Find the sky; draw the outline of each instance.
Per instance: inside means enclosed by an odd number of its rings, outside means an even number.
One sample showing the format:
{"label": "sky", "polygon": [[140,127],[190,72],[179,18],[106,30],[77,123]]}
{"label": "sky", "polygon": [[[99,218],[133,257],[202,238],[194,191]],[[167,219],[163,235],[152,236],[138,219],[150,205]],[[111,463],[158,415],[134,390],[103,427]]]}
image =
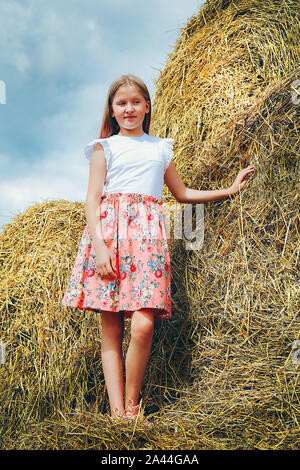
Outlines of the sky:
{"label": "sky", "polygon": [[85,201],[88,182],[89,162],[84,156],[83,149],[88,142],[98,137],[109,84],[123,74],[131,73],[140,77],[148,87],[152,101],[155,95],[154,81],[164,67],[168,57],[180,35],[181,30],[192,16],[197,14],[205,0],[108,0],[51,0],[0,0],[0,229],[0,234],[6,224],[33,204],[52,200]]}

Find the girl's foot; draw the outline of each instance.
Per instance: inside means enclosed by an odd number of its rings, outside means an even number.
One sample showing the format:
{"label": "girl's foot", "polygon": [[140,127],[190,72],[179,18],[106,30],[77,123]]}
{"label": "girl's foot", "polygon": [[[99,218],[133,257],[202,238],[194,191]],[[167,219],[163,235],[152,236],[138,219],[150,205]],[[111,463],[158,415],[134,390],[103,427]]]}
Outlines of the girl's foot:
{"label": "girl's foot", "polygon": [[125,412],[125,418],[129,423],[133,421],[137,420],[148,426],[150,426],[153,424],[144,418],[143,412],[140,411],[140,405],[133,405],[133,400],[130,400],[131,403],[128,403],[127,408]]}

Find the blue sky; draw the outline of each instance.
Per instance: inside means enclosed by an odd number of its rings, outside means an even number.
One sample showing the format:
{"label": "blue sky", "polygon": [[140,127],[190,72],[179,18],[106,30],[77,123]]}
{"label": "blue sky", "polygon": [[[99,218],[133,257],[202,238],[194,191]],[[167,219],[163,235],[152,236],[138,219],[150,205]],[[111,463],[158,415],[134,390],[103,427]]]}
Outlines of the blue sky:
{"label": "blue sky", "polygon": [[204,0],[109,0],[53,0],[49,2],[45,0],[0,0],[0,78],[2,86],[0,92],[0,231],[13,217],[37,202],[62,199],[84,202],[88,183],[88,162],[83,155],[83,147],[91,140],[98,137],[104,107],[104,103],[110,83],[122,74],[131,73],[140,77],[146,84],[153,100],[155,93],[154,81],[164,67],[169,53],[173,49],[182,28],[191,16],[196,15]]}

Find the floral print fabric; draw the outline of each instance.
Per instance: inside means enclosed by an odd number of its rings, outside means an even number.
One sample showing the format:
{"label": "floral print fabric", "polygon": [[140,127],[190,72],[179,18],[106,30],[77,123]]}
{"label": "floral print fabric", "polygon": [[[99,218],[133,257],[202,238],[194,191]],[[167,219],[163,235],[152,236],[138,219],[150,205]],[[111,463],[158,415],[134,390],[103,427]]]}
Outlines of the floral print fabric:
{"label": "floral print fabric", "polygon": [[133,311],[145,308],[155,309],[154,314],[155,319],[171,318],[171,292],[170,288],[171,274],[170,256],[164,215],[161,201],[153,196],[136,193],[107,193],[102,195],[98,210],[99,222],[101,226],[105,244],[112,253],[116,263],[117,279],[109,279],[101,276],[97,270],[95,253],[87,224],[84,228],[74,266],[69,282],[62,301],[61,305],[98,311],[123,312],[125,318],[131,318]]}

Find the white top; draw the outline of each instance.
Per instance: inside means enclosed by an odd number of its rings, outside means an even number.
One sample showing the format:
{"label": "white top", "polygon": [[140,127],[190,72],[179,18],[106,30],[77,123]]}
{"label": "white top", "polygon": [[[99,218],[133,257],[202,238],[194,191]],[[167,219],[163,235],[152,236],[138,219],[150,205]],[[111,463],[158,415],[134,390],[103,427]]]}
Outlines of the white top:
{"label": "white top", "polygon": [[138,193],[155,197],[161,200],[164,181],[164,174],[169,164],[173,157],[173,145],[174,139],[155,137],[145,133],[141,136],[137,137],[113,135],[107,138],[102,138],[96,139],[88,143],[84,150],[86,158],[90,160],[94,149],[94,145],[98,142],[102,144],[106,161],[106,169],[105,184],[103,189],[103,193],[113,193],[117,192],[126,193]]}

